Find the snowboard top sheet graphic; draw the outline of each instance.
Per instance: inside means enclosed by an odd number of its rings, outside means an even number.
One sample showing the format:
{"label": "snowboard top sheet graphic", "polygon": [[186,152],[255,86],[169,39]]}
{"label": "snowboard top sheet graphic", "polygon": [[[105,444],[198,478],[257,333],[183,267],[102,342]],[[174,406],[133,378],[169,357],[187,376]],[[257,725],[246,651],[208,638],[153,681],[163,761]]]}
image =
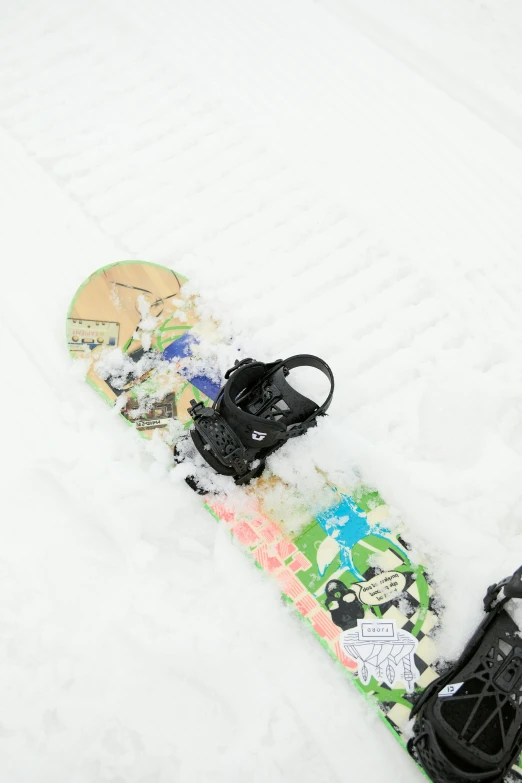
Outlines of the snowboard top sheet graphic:
{"label": "snowboard top sheet graphic", "polygon": [[[265,508],[261,480],[245,491],[245,501],[239,510],[231,503],[210,495],[204,498],[205,506],[215,518],[228,527],[256,564],[276,580],[284,596],[353,683],[376,709],[382,719],[404,747],[407,739],[409,713],[414,700],[438,675],[436,670],[437,648],[433,635],[439,623],[436,596],[423,566],[412,562],[400,525],[377,492],[362,485],[346,490],[331,485],[332,505],[290,535],[283,530],[273,509]],[[188,412],[191,398],[209,405],[218,393],[222,380],[213,373],[202,373],[197,350],[202,336],[213,332],[210,324],[198,322],[194,300],[184,294],[185,277],[167,268],[146,262],[130,261],[106,266],[90,276],[78,290],[68,312],[66,332],[68,348],[75,361],[85,361],[86,381],[144,437],[162,437],[172,446],[173,423],[190,426]]]}

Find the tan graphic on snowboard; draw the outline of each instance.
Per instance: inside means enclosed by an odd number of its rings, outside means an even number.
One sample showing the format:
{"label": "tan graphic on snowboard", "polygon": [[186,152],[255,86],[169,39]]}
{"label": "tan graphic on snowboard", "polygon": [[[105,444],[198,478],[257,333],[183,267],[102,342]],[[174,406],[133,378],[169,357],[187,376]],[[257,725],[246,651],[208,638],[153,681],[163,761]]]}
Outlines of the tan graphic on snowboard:
{"label": "tan graphic on snowboard", "polygon": [[[71,354],[76,358],[90,361],[86,380],[114,404],[122,394],[121,412],[128,420],[133,421],[140,432],[146,435],[158,428],[165,427],[169,420],[178,417],[183,423],[188,420],[187,410],[194,395],[194,390],[184,377],[177,373],[175,361],[162,367],[160,356],[163,350],[190,331],[197,321],[190,302],[180,296],[185,278],[166,268],[146,263],[127,263],[112,265],[91,276],[77,293],[67,318],[67,340]],[[113,383],[114,366],[103,368],[116,347],[121,350],[111,357],[123,367],[133,362],[135,368],[143,366],[143,373],[125,378],[122,369],[118,387]],[[147,396],[147,411],[143,412],[143,399]],[[157,357],[156,362],[147,360],[147,356]],[[140,394],[140,387],[147,392]]]}

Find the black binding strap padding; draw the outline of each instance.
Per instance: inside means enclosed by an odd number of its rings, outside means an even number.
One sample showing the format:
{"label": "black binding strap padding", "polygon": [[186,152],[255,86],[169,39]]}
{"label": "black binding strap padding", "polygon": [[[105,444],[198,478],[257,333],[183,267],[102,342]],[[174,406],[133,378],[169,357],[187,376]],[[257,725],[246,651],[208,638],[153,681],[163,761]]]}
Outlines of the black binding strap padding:
{"label": "black binding strap padding", "polygon": [[[519,754],[522,746],[522,642],[518,627],[504,606],[509,599],[522,597],[522,567],[512,576],[489,588],[485,598],[486,616],[469,642],[460,658],[445,674],[426,689],[411,712],[416,718],[413,736],[407,748],[420,764],[434,783],[500,783]],[[503,596],[499,601],[499,594],[503,590]]]}
{"label": "black binding strap padding", "polygon": [[[303,434],[309,427],[314,425],[318,416],[324,415],[332,399],[334,387],[334,379],[331,370],[323,360],[312,355],[302,354],[267,364],[248,359],[236,363],[225,375],[226,382],[211,408],[207,408],[201,403],[193,402],[189,412],[194,421],[191,436],[198,451],[214,470],[225,475],[233,475],[239,483],[245,483],[262,472],[265,458],[290,438]],[[326,399],[320,406],[294,389],[286,380],[291,370],[303,366],[313,367],[323,372],[330,382],[330,390]],[[258,460],[260,464],[252,468],[251,463]]]}

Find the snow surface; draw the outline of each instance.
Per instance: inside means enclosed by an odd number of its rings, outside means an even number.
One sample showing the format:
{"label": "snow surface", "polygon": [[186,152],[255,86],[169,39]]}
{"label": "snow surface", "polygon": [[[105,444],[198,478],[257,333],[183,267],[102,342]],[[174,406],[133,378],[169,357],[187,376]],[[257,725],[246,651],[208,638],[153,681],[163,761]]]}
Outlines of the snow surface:
{"label": "snow surface", "polygon": [[305,483],[314,465],[349,472],[355,465],[403,515],[413,542],[430,555],[446,608],[440,649],[449,657],[459,651],[479,617],[484,588],[522,563],[522,315],[522,61],[520,4],[512,0],[431,0],[421,3],[349,0],[181,1],[4,1],[0,34],[0,232],[3,278],[0,290],[1,398],[3,446],[0,570],[0,779],[9,783],[329,782],[390,777],[398,783],[422,779],[415,767],[313,638],[282,605],[274,585],[256,571],[170,468],[167,450],[146,445],[81,382],[64,349],[64,317],[74,289],[94,268],[128,257],[168,264],[190,277],[234,333],[244,353],[268,359],[306,350],[324,357],[336,372],[336,394],[327,422],[278,464],[290,480]]}

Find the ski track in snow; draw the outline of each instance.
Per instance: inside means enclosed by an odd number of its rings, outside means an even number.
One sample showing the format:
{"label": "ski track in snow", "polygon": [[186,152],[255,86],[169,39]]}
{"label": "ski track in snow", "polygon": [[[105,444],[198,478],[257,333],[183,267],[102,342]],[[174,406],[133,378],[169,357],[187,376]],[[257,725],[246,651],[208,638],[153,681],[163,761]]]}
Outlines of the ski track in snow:
{"label": "ski track in snow", "polygon": [[[329,418],[313,437],[315,462],[331,468],[333,438],[340,468],[356,464],[405,518],[410,540],[430,555],[447,611],[440,647],[450,657],[460,649],[479,617],[484,588],[522,562],[520,469],[522,465],[521,253],[522,163],[519,93],[522,56],[511,42],[520,19],[513,4],[483,3],[484,18],[460,0],[446,49],[448,20],[432,2],[422,17],[404,4],[403,28],[377,2],[362,11],[358,1],[221,2],[82,2],[47,4],[34,0],[10,7],[0,34],[0,204],[4,283],[0,291],[4,434],[0,571],[0,774],[8,783],[220,781],[339,781],[366,775],[377,743],[395,782],[418,780],[419,772],[316,643],[280,604],[276,588],[259,575],[168,468],[168,456],[146,447],[81,384],[64,351],[64,317],[74,289],[94,269],[122,258],[141,258],[171,265],[191,278],[245,346],[264,359],[304,351],[322,355],[335,370],[336,394]],[[295,445],[295,462],[306,471],[312,457],[305,439]]]}

